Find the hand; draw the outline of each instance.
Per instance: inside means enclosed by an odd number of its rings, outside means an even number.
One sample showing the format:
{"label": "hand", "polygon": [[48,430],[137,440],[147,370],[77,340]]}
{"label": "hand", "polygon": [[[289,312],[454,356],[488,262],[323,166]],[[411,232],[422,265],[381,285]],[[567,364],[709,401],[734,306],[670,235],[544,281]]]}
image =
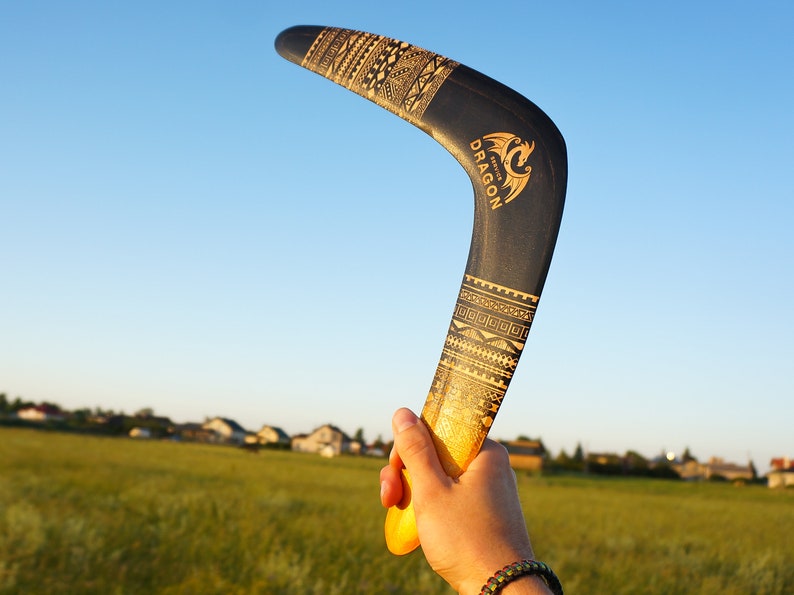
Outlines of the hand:
{"label": "hand", "polygon": [[[420,541],[425,557],[432,568],[460,593],[476,594],[495,571],[513,562],[534,557],[518,495],[515,474],[510,466],[506,448],[487,438],[479,454],[459,478],[453,479],[444,473],[427,428],[414,413],[407,409],[400,409],[393,416],[394,445],[388,465],[381,470],[381,502],[387,508],[399,503],[403,495],[400,471],[404,466],[410,474],[412,482],[412,498]],[[523,577],[505,586],[501,593],[550,593],[539,577]]]}

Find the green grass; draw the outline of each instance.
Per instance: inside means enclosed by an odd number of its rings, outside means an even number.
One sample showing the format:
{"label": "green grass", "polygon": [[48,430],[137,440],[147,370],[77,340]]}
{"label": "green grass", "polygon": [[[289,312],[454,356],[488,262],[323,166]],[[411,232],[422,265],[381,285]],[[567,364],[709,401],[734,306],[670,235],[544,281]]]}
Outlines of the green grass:
{"label": "green grass", "polygon": [[[378,499],[378,470],[384,461],[350,457],[331,459],[280,451],[263,451],[256,455],[228,447],[104,438],[0,427],[0,593],[216,593],[369,594],[392,593],[450,594],[448,586],[430,571],[419,551],[399,559],[386,552],[382,534],[384,514]],[[790,592],[794,577],[790,556],[794,549],[794,491],[774,491],[760,486],[734,487],[728,484],[697,484],[635,479],[536,478],[519,474],[520,491],[537,556],[550,563],[560,576],[567,593],[746,593],[773,594]]]}
{"label": "green grass", "polygon": [[739,487],[724,483],[688,483],[659,480],[621,479],[579,480],[552,479],[522,480],[521,485],[522,500],[538,558],[551,560],[556,571],[566,579],[565,585],[570,593],[610,593],[614,594],[663,593],[776,594],[790,593],[794,582],[794,568],[790,560],[794,547],[794,493],[771,490],[763,486]]}

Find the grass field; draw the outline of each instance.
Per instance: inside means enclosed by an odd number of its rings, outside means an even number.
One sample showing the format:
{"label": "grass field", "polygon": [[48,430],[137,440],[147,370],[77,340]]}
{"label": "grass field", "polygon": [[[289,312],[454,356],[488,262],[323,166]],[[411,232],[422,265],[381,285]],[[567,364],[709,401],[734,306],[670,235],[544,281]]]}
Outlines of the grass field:
{"label": "grass field", "polygon": [[[401,559],[386,553],[382,535],[384,513],[379,504],[378,470],[384,461],[351,457],[332,459],[281,451],[262,451],[256,455],[228,447],[95,437],[0,427],[0,593],[205,593],[376,594],[385,593],[448,594],[452,591],[427,566],[419,550]],[[772,491],[762,486],[735,487],[728,484],[690,484],[657,480],[519,476],[520,490],[537,555],[557,571],[568,594],[792,593],[794,588],[794,491]]]}

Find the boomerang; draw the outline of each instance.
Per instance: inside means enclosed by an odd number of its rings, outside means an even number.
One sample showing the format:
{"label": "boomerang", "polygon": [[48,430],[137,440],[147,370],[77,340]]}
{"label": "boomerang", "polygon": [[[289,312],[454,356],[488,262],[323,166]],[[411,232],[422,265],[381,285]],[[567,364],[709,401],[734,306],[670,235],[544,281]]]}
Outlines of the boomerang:
{"label": "boomerang", "polygon": [[[532,102],[504,85],[460,63],[402,41],[370,33],[334,27],[298,26],[283,31],[275,41],[277,51],[286,59],[323,76],[381,106],[429,134],[453,155],[471,179],[474,191],[474,223],[468,260],[439,362],[421,416],[430,431],[445,472],[452,477],[460,476],[478,453],[498,411],[523,350],[549,268],[562,216],[567,180],[567,155],[564,139],[552,120]],[[419,545],[410,492],[410,478],[403,474],[404,500],[388,510],[385,527],[387,547],[395,554],[407,554]],[[516,65],[525,73],[530,68],[526,56],[519,56]]]}

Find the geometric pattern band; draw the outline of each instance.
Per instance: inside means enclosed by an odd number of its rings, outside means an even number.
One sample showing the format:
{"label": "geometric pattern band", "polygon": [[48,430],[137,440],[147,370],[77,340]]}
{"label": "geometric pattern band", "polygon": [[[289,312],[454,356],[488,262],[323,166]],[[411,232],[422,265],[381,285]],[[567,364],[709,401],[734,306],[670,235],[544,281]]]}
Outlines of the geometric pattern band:
{"label": "geometric pattern band", "polygon": [[461,286],[442,353],[422,414],[423,419],[430,429],[446,472],[454,478],[461,474],[478,452],[495,418],[524,347],[537,306],[539,297],[466,275]]}
{"label": "geometric pattern band", "polygon": [[447,77],[459,64],[449,59],[410,44],[375,34],[339,28],[327,27],[317,36],[302,62],[302,66],[319,74],[380,105],[386,109],[415,124],[420,121],[424,112]]}

